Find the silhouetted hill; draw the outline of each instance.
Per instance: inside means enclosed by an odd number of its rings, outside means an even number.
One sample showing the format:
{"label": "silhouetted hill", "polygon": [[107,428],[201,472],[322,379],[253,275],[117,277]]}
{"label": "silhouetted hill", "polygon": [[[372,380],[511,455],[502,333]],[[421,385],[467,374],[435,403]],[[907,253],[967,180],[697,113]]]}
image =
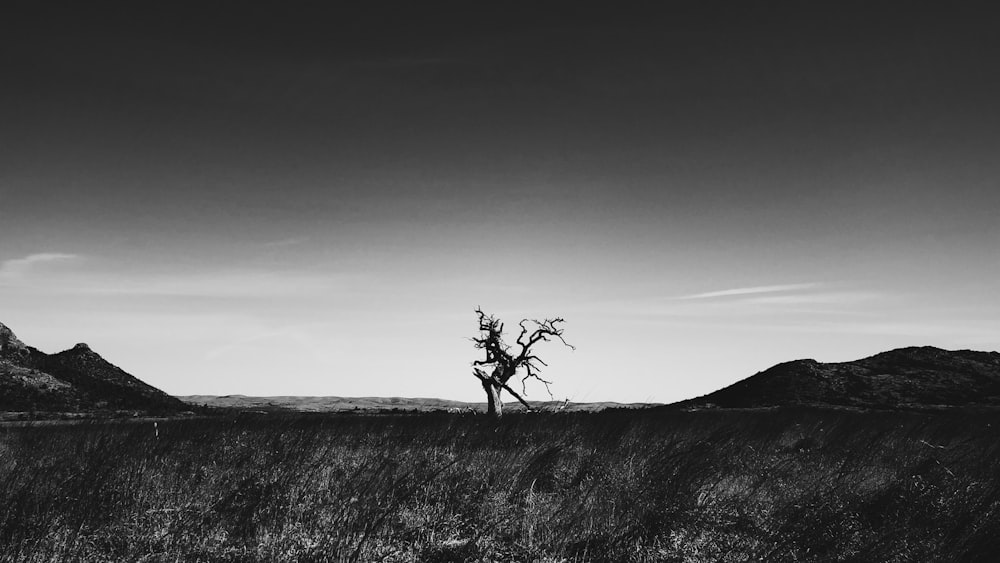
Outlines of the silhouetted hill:
{"label": "silhouetted hill", "polygon": [[822,363],[809,359],[783,363],[708,395],[676,404],[680,406],[694,408],[747,408],[798,405],[820,405],[886,409],[949,406],[1000,406],[1000,352],[950,351],[932,347],[908,347],[882,353],[855,361],[839,363]]}
{"label": "silhouetted hill", "polygon": [[148,414],[161,414],[181,411],[190,409],[183,402],[143,382],[105,360],[85,344],[79,344],[71,349],[50,355],[26,345],[6,326],[0,323],[0,411],[27,412],[67,412],[130,411]]}

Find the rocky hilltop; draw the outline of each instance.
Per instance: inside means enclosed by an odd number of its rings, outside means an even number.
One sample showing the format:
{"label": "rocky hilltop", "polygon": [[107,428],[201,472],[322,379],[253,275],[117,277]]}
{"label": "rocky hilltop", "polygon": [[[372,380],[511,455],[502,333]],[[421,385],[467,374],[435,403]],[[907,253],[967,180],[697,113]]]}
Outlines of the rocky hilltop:
{"label": "rocky hilltop", "polygon": [[713,393],[677,404],[687,408],[745,408],[802,405],[836,406],[883,409],[920,408],[947,406],[1000,406],[1000,352],[950,351],[932,347],[908,347],[882,353],[855,361],[839,363],[822,363],[809,359],[782,363]]}
{"label": "rocky hilltop", "polygon": [[78,413],[83,412],[128,412],[146,414],[166,414],[190,409],[183,402],[143,382],[107,361],[85,344],[78,344],[69,350],[49,355],[25,344],[6,326],[0,323],[0,412]]}

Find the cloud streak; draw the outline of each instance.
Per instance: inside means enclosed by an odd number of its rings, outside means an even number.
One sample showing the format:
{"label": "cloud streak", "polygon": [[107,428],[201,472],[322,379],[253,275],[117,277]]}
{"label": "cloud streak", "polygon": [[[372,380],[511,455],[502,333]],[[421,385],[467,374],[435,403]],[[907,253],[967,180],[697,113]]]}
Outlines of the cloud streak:
{"label": "cloud streak", "polygon": [[51,252],[34,254],[0,262],[0,285],[33,295],[174,298],[230,298],[241,299],[291,297],[312,297],[335,294],[366,287],[368,281],[360,274],[304,272],[300,271],[230,270],[212,270],[158,274],[127,272],[106,263],[101,270],[74,268],[65,268],[65,264],[82,260],[84,256],[75,254]]}
{"label": "cloud streak", "polygon": [[803,294],[775,295],[768,295],[746,298],[744,303],[763,305],[843,305],[869,302],[884,298],[883,294],[867,291],[845,291],[841,292],[826,292]]}
{"label": "cloud streak", "polygon": [[46,264],[76,260],[82,258],[80,255],[64,253],[37,253],[21,258],[7,260],[0,263],[0,279],[9,279],[22,277],[38,266]]}
{"label": "cloud streak", "polygon": [[736,288],[718,291],[700,293],[678,297],[679,300],[691,300],[714,299],[720,298],[786,292],[800,291],[819,288],[824,284],[816,283],[799,283],[797,284],[787,284]]}

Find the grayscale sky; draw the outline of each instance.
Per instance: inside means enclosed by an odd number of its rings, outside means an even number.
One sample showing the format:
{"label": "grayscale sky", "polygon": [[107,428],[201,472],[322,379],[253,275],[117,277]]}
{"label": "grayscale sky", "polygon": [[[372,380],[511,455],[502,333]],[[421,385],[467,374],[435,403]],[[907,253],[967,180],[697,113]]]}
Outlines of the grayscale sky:
{"label": "grayscale sky", "polygon": [[[363,8],[320,2],[11,3],[0,20],[0,319],[28,343],[52,353],[84,340],[113,363],[172,394],[431,396],[480,401],[482,392],[470,369],[477,305],[513,324],[521,317],[565,316],[567,338],[578,350],[540,349],[557,399],[668,402],[706,393],[782,361],[806,357],[840,362],[907,345],[996,350],[1000,345],[1000,50],[995,21],[967,6],[910,2],[662,2],[656,11],[575,2],[424,3],[398,1],[358,2]],[[529,399],[548,398],[542,387],[528,387]]]}

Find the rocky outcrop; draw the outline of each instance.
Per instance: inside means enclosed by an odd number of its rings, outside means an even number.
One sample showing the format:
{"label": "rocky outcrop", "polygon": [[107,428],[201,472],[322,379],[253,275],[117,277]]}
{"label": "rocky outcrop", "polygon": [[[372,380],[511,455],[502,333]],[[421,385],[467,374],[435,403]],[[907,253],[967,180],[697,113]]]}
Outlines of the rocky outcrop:
{"label": "rocky outcrop", "polygon": [[134,413],[159,414],[188,410],[187,406],[179,400],[145,383],[107,361],[85,344],[78,344],[69,350],[49,355],[25,344],[6,326],[0,323],[0,411],[31,412],[71,412],[126,411]]}

